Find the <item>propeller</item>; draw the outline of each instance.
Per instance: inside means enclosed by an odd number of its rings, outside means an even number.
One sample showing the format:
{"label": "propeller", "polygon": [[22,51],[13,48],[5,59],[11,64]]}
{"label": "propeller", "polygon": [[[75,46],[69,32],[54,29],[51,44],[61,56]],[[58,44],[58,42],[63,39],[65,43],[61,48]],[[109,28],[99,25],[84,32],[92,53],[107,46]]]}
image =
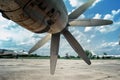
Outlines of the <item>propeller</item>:
{"label": "propeller", "polygon": [[31,53],[43,46],[43,45],[51,39],[51,34],[49,34],[47,35],[36,43],[29,51],[28,53],[30,54]]}
{"label": "propeller", "polygon": [[95,0],[89,0],[89,1],[78,8],[74,11],[68,16],[70,20],[71,19],[76,19],[77,18],[82,14],[93,4]]}
{"label": "propeller", "polygon": [[68,30],[64,30],[66,31],[63,31],[63,34],[71,46],[76,52],[77,54],[78,52],[78,54],[82,59],[83,57],[83,59],[89,66],[91,63],[86,54],[81,46],[73,36]]}
{"label": "propeller", "polygon": [[59,46],[60,38],[60,33],[56,33],[58,34],[52,34],[51,43],[50,56],[50,73],[53,75],[55,71],[57,59],[58,57]]}
{"label": "propeller", "polygon": [[72,26],[94,26],[92,27],[96,26],[99,26],[111,24],[114,23],[110,20],[106,20],[98,19],[84,19],[80,20],[70,20],[69,24],[67,25]]}
{"label": "propeller", "polygon": [[64,36],[67,40],[71,46],[82,59],[89,65],[91,64],[90,59],[88,58],[80,44],[78,42],[68,30],[68,28],[67,30],[68,26],[98,26],[112,24],[113,22],[109,20],[95,19],[88,19],[76,20],[76,18],[77,18],[84,12],[93,4],[95,0],[89,0],[88,2],[84,4],[74,11],[69,15],[68,14],[68,19],[69,19],[67,23],[65,24],[68,24],[64,30],[59,33],[53,34],[49,34],[42,39],[36,43],[36,45],[31,48],[29,52],[30,53],[34,52],[36,50],[41,47],[47,42],[51,39],[51,43],[50,54],[50,73],[53,74],[55,73],[55,71],[57,60],[59,49],[60,38],[60,34],[63,34]]}

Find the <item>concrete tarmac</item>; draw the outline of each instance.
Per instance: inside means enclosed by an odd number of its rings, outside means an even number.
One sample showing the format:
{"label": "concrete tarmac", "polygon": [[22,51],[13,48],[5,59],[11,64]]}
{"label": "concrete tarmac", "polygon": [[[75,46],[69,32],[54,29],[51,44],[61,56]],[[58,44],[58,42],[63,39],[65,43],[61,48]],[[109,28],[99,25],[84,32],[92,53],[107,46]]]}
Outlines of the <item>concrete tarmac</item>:
{"label": "concrete tarmac", "polygon": [[22,59],[24,60],[18,59],[0,59],[0,80],[120,80],[120,60],[92,60],[92,65],[88,65],[81,60],[64,60],[60,59],[58,60],[56,70],[55,75],[50,75],[49,64],[49,59]]}

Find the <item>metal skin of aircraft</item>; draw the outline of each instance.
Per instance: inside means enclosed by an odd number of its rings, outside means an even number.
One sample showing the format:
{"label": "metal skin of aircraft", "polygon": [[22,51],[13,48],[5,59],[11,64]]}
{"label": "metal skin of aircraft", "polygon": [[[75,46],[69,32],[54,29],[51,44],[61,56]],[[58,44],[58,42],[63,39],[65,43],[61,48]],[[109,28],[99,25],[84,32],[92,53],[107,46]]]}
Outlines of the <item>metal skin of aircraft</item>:
{"label": "metal skin of aircraft", "polygon": [[113,22],[109,20],[95,19],[77,19],[80,15],[84,13],[94,2],[96,0],[90,0],[72,12],[68,15],[67,10],[63,1],[64,0],[0,0],[0,11],[2,14],[2,16],[6,18],[15,22],[25,28],[35,33],[41,34],[40,33],[48,32],[48,35],[47,35],[42,39],[39,41],[30,49],[29,53],[31,53],[33,52],[44,45],[49,40],[51,39],[50,58],[50,73],[54,75],[55,71],[57,60],[59,49],[60,36],[62,33],[67,40],[71,46],[82,59],[89,65],[91,64],[90,60],[85,53],[84,50],[78,42],[69,31],[68,28],[68,27],[73,26],[98,26],[112,24]]}

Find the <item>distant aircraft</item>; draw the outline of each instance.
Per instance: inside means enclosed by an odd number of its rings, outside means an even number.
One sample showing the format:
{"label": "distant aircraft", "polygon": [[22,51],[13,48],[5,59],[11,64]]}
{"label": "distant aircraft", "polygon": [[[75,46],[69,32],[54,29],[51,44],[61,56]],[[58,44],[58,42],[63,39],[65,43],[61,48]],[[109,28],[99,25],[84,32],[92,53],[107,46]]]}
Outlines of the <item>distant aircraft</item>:
{"label": "distant aircraft", "polygon": [[11,55],[9,56],[14,55],[16,54],[15,51],[12,50],[0,49],[0,56],[8,56]]}
{"label": "distant aircraft", "polygon": [[113,22],[109,20],[95,19],[81,19],[83,20],[77,19],[83,12],[84,12],[93,4],[95,0],[90,0],[86,3],[81,6],[68,15],[67,10],[63,1],[64,0],[0,0],[0,11],[2,14],[2,16],[17,23],[27,29],[35,33],[41,34],[40,33],[48,32],[48,35],[46,36],[41,40],[37,42],[35,46],[28,52],[31,53],[33,52],[42,46],[51,39],[50,60],[50,73],[53,74],[54,74],[57,60],[59,48],[60,36],[62,33],[72,47],[81,58],[89,65],[91,64],[91,63],[80,44],[78,42],[68,30],[68,27],[73,26],[98,26],[112,24]]}
{"label": "distant aircraft", "polygon": [[17,51],[4,49],[0,49],[0,58],[16,58],[17,60],[19,54],[20,55],[28,55],[28,53],[22,50],[23,51]]}

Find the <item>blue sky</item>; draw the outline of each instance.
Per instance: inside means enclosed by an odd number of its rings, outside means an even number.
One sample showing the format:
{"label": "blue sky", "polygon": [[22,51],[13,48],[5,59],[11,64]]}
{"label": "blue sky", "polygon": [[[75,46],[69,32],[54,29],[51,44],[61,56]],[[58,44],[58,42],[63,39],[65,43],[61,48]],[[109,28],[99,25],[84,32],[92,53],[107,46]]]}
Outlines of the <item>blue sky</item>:
{"label": "blue sky", "polygon": [[[83,14],[78,18],[80,19],[87,18],[102,19],[106,19],[113,20],[114,23],[112,25],[95,27],[94,28],[92,27],[70,27],[69,29],[85,50],[89,50],[94,53],[97,54],[103,54],[103,52],[105,52],[109,54],[116,55],[120,54],[120,45],[118,45],[119,39],[120,41],[119,35],[120,37],[120,4],[119,6],[120,0],[96,0],[96,2]],[[13,22],[9,20],[4,19],[0,13],[0,48],[5,49],[10,49],[20,51],[18,50],[23,50],[27,51],[39,40],[46,35],[46,33],[42,34],[35,34],[25,29]],[[77,55],[64,38],[65,37],[61,36],[60,48],[59,53],[62,57],[63,56],[67,53],[68,53],[71,55]],[[88,1],[89,0],[64,0],[66,6],[68,11],[68,15],[70,13],[78,7]],[[50,50],[50,41],[40,49],[33,53],[35,53],[45,55],[49,55]]]}

